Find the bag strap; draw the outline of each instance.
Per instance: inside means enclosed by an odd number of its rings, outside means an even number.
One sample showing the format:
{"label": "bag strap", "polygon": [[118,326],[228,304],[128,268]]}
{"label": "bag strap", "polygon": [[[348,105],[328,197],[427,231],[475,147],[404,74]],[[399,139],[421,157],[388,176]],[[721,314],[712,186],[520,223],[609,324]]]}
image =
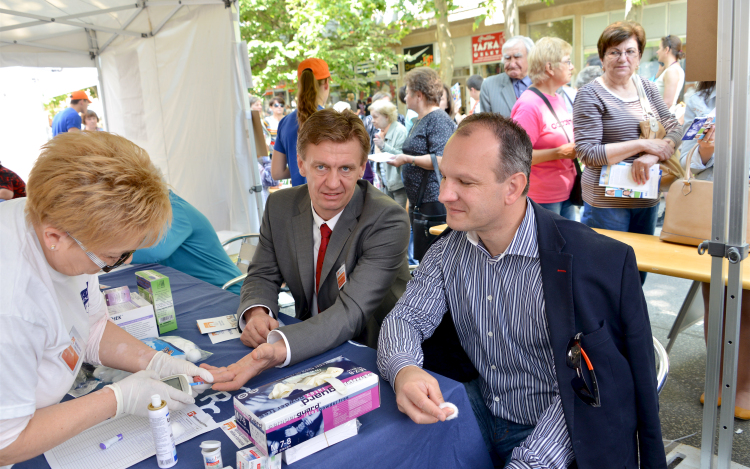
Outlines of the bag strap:
{"label": "bag strap", "polygon": [[689,182],[692,177],[691,170],[692,159],[696,150],[697,152],[700,146],[697,142],[691,149],[688,153],[685,160],[685,183]]}
{"label": "bag strap", "polygon": [[654,138],[659,129],[659,122],[654,114],[645,92],[640,78],[637,74],[633,74],[631,78],[636,88],[639,97],[640,103],[646,117],[646,119],[649,123],[650,134],[647,138]]}
{"label": "bag strap", "polygon": [[527,88],[536,94],[536,95],[542,99],[556,120],[561,129],[564,133],[569,144],[570,143],[570,139],[568,135],[551,104],[545,95],[539,90],[536,87],[532,86]]}
{"label": "bag strap", "polygon": [[[421,206],[422,201],[426,187],[430,174],[428,171],[423,178],[420,184],[417,201],[415,205],[417,209]],[[437,178],[439,185],[442,178],[442,176],[439,170],[437,160],[437,156],[434,154],[430,154],[431,161],[433,166],[433,169]]]}

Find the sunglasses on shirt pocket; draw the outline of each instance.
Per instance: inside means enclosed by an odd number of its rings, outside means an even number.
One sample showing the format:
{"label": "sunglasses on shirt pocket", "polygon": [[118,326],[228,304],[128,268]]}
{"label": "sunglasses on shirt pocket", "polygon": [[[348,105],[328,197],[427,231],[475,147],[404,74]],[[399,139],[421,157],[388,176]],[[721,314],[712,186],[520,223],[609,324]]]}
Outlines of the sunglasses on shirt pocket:
{"label": "sunglasses on shirt pocket", "polygon": [[[582,333],[579,333],[569,340],[566,356],[566,363],[568,367],[576,370],[577,376],[571,380],[571,384],[576,395],[585,403],[593,407],[600,407],[600,394],[594,368],[587,355],[581,345]],[[592,386],[590,388],[584,378],[584,372],[583,361],[586,365]]]}

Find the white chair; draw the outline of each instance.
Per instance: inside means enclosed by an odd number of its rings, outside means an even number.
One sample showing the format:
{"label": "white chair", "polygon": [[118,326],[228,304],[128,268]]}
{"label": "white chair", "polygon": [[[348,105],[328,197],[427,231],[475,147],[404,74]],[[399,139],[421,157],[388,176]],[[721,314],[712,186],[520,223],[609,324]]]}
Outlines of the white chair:
{"label": "white chair", "polygon": [[222,242],[222,246],[226,249],[231,244],[238,241],[241,242],[236,264],[242,273],[241,275],[232,279],[223,285],[222,289],[226,289],[234,285],[243,281],[247,275],[247,271],[250,263],[253,257],[259,241],[259,233],[249,233],[241,235],[234,236]]}
{"label": "white chair", "polygon": [[657,378],[657,393],[660,394],[666,382],[669,372],[669,358],[665,349],[659,341],[653,336],[653,342],[656,358],[658,359]]}

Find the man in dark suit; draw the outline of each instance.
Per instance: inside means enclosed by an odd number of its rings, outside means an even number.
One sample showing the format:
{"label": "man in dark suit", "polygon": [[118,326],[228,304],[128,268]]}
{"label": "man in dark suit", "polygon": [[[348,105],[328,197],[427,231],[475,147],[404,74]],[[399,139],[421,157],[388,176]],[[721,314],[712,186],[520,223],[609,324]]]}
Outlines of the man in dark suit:
{"label": "man in dark suit", "polygon": [[480,375],[465,385],[488,450],[502,467],[517,469],[533,467],[594,469],[611,468],[666,468],[666,459],[661,437],[655,365],[650,324],[633,250],[624,244],[598,234],[582,224],[559,217],[526,198],[533,149],[526,133],[513,121],[495,114],[481,113],[466,117],[445,147],[441,167],[443,178],[439,200],[446,205],[449,231],[430,248],[401,299],[382,325],[378,351],[378,368],[394,388],[399,409],[419,424],[445,420],[453,411],[438,407],[444,402],[437,381],[421,368],[424,358],[420,343],[431,336],[447,312],[452,317],[460,344]]}
{"label": "man in dark suit", "polygon": [[534,47],[534,43],[530,38],[523,36],[514,36],[504,43],[502,49],[504,73],[487,78],[481,83],[480,102],[481,112],[499,113],[505,117],[509,117],[516,100],[532,83],[528,75],[528,64],[527,60],[528,54]]}
{"label": "man in dark suit", "polygon": [[[249,379],[270,367],[297,363],[335,347],[352,338],[375,347],[381,322],[404,291],[410,277],[406,255],[409,236],[409,222],[407,212],[369,183],[360,179],[364,173],[371,141],[360,119],[353,112],[327,109],[315,112],[300,128],[298,137],[299,173],[307,178],[307,185],[276,191],[268,198],[260,231],[260,241],[241,291],[240,305],[237,313],[242,342],[256,350],[227,369],[236,375],[234,380],[215,389],[220,390],[238,389]],[[278,328],[278,292],[285,281],[295,301],[296,315],[303,322]]]}

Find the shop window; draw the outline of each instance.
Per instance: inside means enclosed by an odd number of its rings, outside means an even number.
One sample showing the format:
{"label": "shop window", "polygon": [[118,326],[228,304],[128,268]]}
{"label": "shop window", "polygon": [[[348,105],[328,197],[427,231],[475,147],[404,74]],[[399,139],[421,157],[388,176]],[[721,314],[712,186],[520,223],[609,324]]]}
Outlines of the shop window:
{"label": "shop window", "polygon": [[556,37],[564,40],[572,45],[573,43],[573,18],[566,19],[534,24],[530,24],[528,27],[529,37],[535,42],[543,37]]}

